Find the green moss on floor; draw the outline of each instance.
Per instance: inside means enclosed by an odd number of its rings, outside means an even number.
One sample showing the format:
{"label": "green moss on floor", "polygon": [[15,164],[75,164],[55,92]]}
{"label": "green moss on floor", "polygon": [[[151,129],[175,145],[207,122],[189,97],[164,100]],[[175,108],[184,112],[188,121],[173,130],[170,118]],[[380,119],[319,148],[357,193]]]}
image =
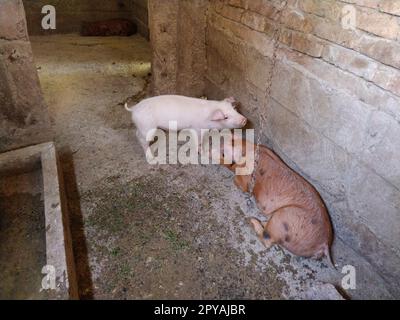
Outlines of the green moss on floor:
{"label": "green moss on floor", "polygon": [[107,178],[100,182],[96,188],[83,194],[81,199],[84,204],[90,206],[90,213],[85,222],[90,240],[90,251],[102,261],[101,283],[105,286],[99,289],[103,292],[111,292],[113,298],[235,298],[239,299],[252,298],[279,298],[282,291],[283,282],[278,280],[272,268],[269,273],[262,273],[254,268],[241,266],[238,252],[230,245],[224,235],[224,226],[216,221],[207,200],[211,195],[198,186],[198,190],[190,189],[202,196],[196,202],[184,188],[181,193],[169,183],[175,179],[174,175],[160,170],[157,174],[138,178],[126,183],[121,181],[119,177]]}

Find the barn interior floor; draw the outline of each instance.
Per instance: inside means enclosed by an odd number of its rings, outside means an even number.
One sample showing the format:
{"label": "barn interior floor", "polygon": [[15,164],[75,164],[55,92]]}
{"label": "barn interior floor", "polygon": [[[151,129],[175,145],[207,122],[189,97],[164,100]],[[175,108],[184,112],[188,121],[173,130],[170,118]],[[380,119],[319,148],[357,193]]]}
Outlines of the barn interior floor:
{"label": "barn interior floor", "polygon": [[[253,201],[234,187],[231,174],[219,166],[152,166],[147,163],[135,136],[129,113],[123,108],[123,102],[130,97],[136,98],[146,93],[151,67],[151,50],[147,41],[139,36],[127,38],[82,38],[76,35],[59,35],[55,36],[30,37],[45,98],[49,108],[56,136],[56,143],[60,153],[70,210],[74,246],[81,297],[100,299],[152,299],[161,298],[184,299],[263,299],[302,298],[311,292],[321,298],[336,294],[330,290],[317,290],[320,282],[340,283],[341,275],[325,263],[294,257],[277,247],[265,252],[248,225],[247,218],[258,214]],[[361,274],[358,289],[350,293],[354,297],[382,298],[389,295],[375,278],[366,272]],[[345,262],[358,264],[349,249],[338,239],[334,252],[341,252],[335,260],[340,266]],[[363,283],[376,282],[374,293],[363,290]]]}

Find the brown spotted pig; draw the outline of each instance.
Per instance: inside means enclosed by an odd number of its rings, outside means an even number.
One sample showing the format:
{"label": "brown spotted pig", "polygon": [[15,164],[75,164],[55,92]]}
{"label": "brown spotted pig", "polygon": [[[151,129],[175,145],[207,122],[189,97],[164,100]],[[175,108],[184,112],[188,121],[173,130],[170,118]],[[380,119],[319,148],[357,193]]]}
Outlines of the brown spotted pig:
{"label": "brown spotted pig", "polygon": [[[268,222],[262,222],[254,217],[249,221],[261,241],[267,249],[276,244],[281,246],[296,255],[304,257],[313,257],[318,259],[326,256],[333,265],[330,255],[330,249],[333,239],[333,231],[327,210],[320,196],[314,187],[298,174],[291,169],[273,152],[265,146],[260,146],[259,166],[255,170],[255,183],[253,193],[259,208],[266,216],[270,218]],[[229,148],[224,150],[224,158],[233,159],[234,165],[226,165],[229,169],[235,172],[238,166],[246,148],[246,143],[251,143],[239,137],[233,138],[242,140],[242,148]],[[236,185],[245,192],[249,192],[252,177],[250,175],[244,176],[236,175],[234,180]]]}

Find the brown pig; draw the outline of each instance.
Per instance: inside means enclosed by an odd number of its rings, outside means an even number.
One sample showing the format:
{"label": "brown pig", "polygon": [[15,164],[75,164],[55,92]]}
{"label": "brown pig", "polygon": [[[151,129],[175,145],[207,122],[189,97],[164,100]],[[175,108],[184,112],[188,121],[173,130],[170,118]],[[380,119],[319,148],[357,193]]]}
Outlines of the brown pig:
{"label": "brown pig", "polygon": [[82,22],[81,31],[81,36],[98,36],[96,37],[103,36],[101,37],[108,36],[129,36],[133,35],[137,33],[137,27],[132,21],[124,19],[111,19],[109,20],[100,21],[92,22]]}
{"label": "brown pig", "polygon": [[[268,222],[263,222],[253,217],[250,222],[261,242],[268,248],[276,244],[282,246],[297,256],[319,258],[326,256],[331,264],[335,267],[331,260],[330,249],[333,239],[333,231],[327,210],[319,194],[314,187],[298,174],[291,169],[273,152],[265,146],[259,146],[260,153],[258,167],[254,170],[255,180],[253,194],[259,208],[266,216],[270,218]],[[239,164],[245,155],[246,145],[250,142],[238,137],[233,137],[243,141],[235,141],[239,147],[242,142],[242,148],[229,148],[224,150],[224,158],[233,159],[233,165],[225,165],[235,173],[237,168],[247,164]],[[252,175],[236,175],[234,181],[237,186],[245,192],[249,192]]]}

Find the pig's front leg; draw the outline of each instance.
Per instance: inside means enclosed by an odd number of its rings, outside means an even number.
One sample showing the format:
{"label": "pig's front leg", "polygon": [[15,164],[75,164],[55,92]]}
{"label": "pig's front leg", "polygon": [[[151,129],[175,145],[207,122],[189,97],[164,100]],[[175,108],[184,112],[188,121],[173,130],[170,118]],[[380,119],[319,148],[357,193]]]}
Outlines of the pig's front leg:
{"label": "pig's front leg", "polygon": [[262,222],[259,220],[255,218],[251,218],[249,221],[256,234],[263,245],[268,249],[272,247],[275,243],[275,242],[266,231],[267,222]]}
{"label": "pig's front leg", "polygon": [[151,144],[156,136],[156,129],[152,129],[147,131],[147,136],[143,134],[144,133],[139,130],[137,130],[137,136],[146,156],[146,159],[151,162],[151,161],[155,159],[153,152],[152,152],[150,144]]}
{"label": "pig's front leg", "polygon": [[199,154],[202,154],[204,150],[203,148],[203,144],[204,140],[205,132],[202,132],[202,130],[194,130],[196,131],[198,146],[198,150]]}
{"label": "pig's front leg", "polygon": [[143,149],[146,154],[147,149],[149,148],[149,144],[146,139],[146,137],[138,130],[137,129],[136,134],[137,138]]}

